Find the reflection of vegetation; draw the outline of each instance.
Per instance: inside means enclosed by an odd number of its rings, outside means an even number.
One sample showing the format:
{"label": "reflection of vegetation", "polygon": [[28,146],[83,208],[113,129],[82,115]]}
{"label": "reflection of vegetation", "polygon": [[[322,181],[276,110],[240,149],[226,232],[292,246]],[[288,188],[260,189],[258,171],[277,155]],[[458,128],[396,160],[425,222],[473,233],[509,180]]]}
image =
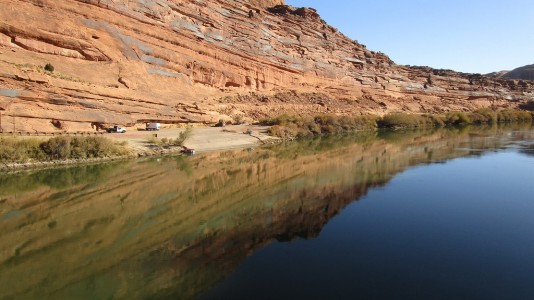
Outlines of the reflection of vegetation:
{"label": "reflection of vegetation", "polygon": [[191,165],[186,157],[182,156],[176,156],[175,159],[177,167],[179,170],[184,172],[189,176],[191,176],[193,172]]}
{"label": "reflection of vegetation", "polygon": [[278,158],[292,159],[301,155],[312,155],[328,151],[337,148],[356,143],[365,144],[374,141],[376,138],[376,133],[372,131],[366,131],[368,132],[363,132],[344,135],[338,135],[318,137],[310,139],[305,139],[289,143],[284,143],[267,147],[275,153]]}
{"label": "reflection of vegetation", "polygon": [[108,180],[112,173],[117,171],[119,166],[124,165],[124,162],[110,162],[112,163],[79,166],[67,168],[38,170],[40,171],[29,173],[24,172],[4,175],[0,176],[0,195],[5,195],[15,193],[22,191],[29,191],[34,190],[42,186],[47,186],[52,188],[61,189],[81,184],[90,183],[98,183]]}
{"label": "reflection of vegetation", "polygon": [[407,141],[412,140],[433,134],[438,131],[445,132],[449,132],[449,130],[434,128],[407,128],[402,130],[398,130],[382,129],[377,131],[377,138],[385,141],[389,143],[401,144]]}

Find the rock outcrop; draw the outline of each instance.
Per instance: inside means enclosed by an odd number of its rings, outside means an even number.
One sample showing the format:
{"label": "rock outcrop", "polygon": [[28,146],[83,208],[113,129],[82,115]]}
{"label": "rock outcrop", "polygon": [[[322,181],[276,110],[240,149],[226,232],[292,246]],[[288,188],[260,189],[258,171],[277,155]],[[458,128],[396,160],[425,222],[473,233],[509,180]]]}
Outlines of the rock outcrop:
{"label": "rock outcrop", "polygon": [[[1,125],[3,130],[30,131],[89,130],[99,124],[119,123],[130,127],[152,119],[164,123],[209,123],[240,116],[256,119],[281,113],[315,114],[320,113],[353,114],[382,114],[395,111],[432,112],[455,110],[471,110],[482,107],[500,108],[517,107],[531,101],[534,96],[534,82],[518,80],[496,79],[474,74],[397,65],[384,54],[371,51],[324,22],[314,9],[286,6],[283,0],[150,1],[140,0],[0,0],[0,109],[4,117]],[[52,64],[54,72],[44,71],[45,64]],[[54,120],[62,122],[61,130],[52,125]]]}

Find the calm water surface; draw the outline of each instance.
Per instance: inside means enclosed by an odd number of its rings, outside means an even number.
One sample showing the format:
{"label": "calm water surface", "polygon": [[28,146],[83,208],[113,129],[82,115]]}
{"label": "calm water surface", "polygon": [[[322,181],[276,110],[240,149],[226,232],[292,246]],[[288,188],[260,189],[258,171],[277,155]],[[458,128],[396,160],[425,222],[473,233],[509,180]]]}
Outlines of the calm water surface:
{"label": "calm water surface", "polygon": [[0,299],[384,299],[530,299],[534,294],[534,134],[532,129],[477,129],[447,131],[388,133],[308,141],[263,149],[208,154],[191,157],[173,157],[7,175],[0,175]]}

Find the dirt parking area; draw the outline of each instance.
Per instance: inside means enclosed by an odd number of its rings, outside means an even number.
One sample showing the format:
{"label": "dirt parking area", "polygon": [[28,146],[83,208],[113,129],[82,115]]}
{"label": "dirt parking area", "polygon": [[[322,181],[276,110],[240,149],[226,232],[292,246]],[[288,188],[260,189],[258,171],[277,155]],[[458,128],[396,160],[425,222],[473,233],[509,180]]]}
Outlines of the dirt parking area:
{"label": "dirt parking area", "polygon": [[[266,133],[268,127],[264,126],[242,125],[232,125],[223,127],[193,127],[191,134],[184,143],[185,147],[194,149],[198,152],[254,147],[276,139]],[[128,131],[125,133],[107,133],[103,136],[118,141],[126,141],[130,147],[138,151],[144,151],[149,149],[150,144],[149,140],[152,138],[163,139],[161,138],[173,139],[177,138],[181,132],[185,131],[185,128],[173,128],[167,129],[163,128],[159,131],[145,131],[147,130]]]}

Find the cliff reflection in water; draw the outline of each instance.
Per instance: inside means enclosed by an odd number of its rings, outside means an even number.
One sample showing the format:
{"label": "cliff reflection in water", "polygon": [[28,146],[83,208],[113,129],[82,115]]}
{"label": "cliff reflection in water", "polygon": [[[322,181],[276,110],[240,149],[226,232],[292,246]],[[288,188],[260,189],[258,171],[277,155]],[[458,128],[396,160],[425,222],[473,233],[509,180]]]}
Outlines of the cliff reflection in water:
{"label": "cliff reflection in water", "polygon": [[372,187],[383,185],[397,173],[413,165],[440,161],[502,147],[515,137],[509,129],[394,133],[307,141],[257,150],[215,153],[192,157],[173,157],[7,175],[0,176],[0,298],[56,298],[71,299],[134,298],[193,298],[229,275],[248,254],[272,242],[315,237],[329,220],[348,204],[362,196]]}

